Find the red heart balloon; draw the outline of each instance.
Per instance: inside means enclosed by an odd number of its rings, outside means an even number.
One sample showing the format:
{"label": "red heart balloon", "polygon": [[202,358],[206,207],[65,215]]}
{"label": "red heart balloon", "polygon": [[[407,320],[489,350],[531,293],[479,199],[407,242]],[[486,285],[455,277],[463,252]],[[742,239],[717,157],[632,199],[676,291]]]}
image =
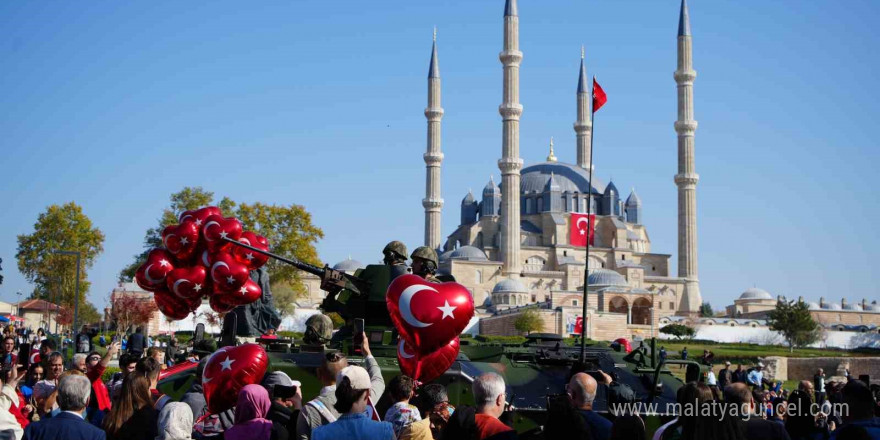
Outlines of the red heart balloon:
{"label": "red heart balloon", "polygon": [[229,253],[224,252],[217,254],[214,262],[210,270],[210,274],[215,292],[231,292],[238,291],[249,279],[249,272],[246,266],[237,262]]}
{"label": "red heart balloon", "polygon": [[210,286],[206,283],[207,277],[207,272],[204,266],[197,265],[187,268],[177,268],[169,272],[166,278],[166,284],[169,290],[177,296],[185,299],[196,298],[200,298],[210,292]]}
{"label": "red heart balloon", "polygon": [[198,260],[198,264],[203,265],[206,269],[210,269],[215,261],[215,256],[217,256],[206,249],[201,249],[198,253],[199,257]]}
{"label": "red heart balloon", "polygon": [[138,285],[144,289],[149,291],[153,291],[164,288],[166,284],[166,275],[174,268],[172,263],[173,259],[170,253],[163,249],[156,248],[149,252],[147,259],[136,272],[135,279]]}
{"label": "red heart balloon", "polygon": [[216,312],[221,314],[229,312],[234,309],[236,305],[225,302],[227,298],[224,295],[213,294],[209,296],[209,304],[212,310]]}
{"label": "red heart balloon", "polygon": [[[264,255],[239,246],[233,246],[232,252],[237,261],[247,266],[251,270],[255,270],[263,266],[270,258]],[[265,237],[257,235],[249,230],[241,234],[239,241],[265,251],[269,251],[268,241]]]}
{"label": "red heart balloon", "polygon": [[426,356],[447,344],[460,334],[467,326],[474,313],[473,299],[469,291],[462,285],[454,282],[440,283],[431,283],[416,275],[407,274],[397,277],[389,286],[386,293],[386,304],[391,318],[400,334],[420,356]]}
{"label": "red heart balloon", "polygon": [[204,393],[210,413],[217,414],[231,408],[236,404],[239,391],[246,385],[260,383],[267,369],[269,360],[265,350],[257,344],[247,343],[236,347],[229,346],[220,349],[213,353],[206,363],[203,374],[202,383]]}
{"label": "red heart balloon", "polygon": [[[159,310],[166,316],[175,320],[180,320],[186,318],[201,303],[201,299],[189,300],[177,297],[168,290],[161,289],[154,292],[154,299]],[[193,304],[193,301],[198,301],[198,304]]]}
{"label": "red heart balloon", "polygon": [[445,373],[454,362],[458,355],[460,348],[460,339],[457,337],[438,350],[426,356],[419,356],[405,340],[401,338],[398,347],[398,358],[400,369],[402,373],[424,383],[430,382]]}
{"label": "red heart balloon", "polygon": [[252,303],[260,298],[262,294],[261,287],[257,283],[250,279],[248,279],[237,291],[214,292],[212,296],[219,297],[221,302],[225,304],[237,306],[238,305],[244,305]]}
{"label": "red heart balloon", "polygon": [[238,240],[242,234],[242,224],[234,217],[225,218],[218,215],[211,215],[206,218],[202,230],[202,234],[207,248],[212,251],[217,251],[232,245],[221,238],[228,238],[234,240]]}
{"label": "red heart balloon", "polygon": [[200,229],[204,224],[206,218],[212,215],[222,216],[222,212],[219,208],[212,206],[208,206],[195,210],[187,210],[180,214],[179,219],[179,223],[189,220],[194,222]]}
{"label": "red heart balloon", "polygon": [[176,257],[180,261],[189,261],[196,251],[200,234],[199,227],[192,221],[187,220],[178,225],[170,225],[165,228],[162,233],[162,240],[166,250]]}

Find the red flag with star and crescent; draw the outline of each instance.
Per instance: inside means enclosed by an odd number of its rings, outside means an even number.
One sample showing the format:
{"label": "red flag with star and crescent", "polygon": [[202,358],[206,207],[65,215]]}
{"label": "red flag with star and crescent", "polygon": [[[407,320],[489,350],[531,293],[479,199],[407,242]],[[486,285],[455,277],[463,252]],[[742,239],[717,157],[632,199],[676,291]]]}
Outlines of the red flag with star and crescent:
{"label": "red flag with star and crescent", "polygon": [[595,215],[591,215],[575,213],[571,213],[570,224],[570,244],[574,246],[586,246],[589,238],[589,245],[594,245],[594,235]]}
{"label": "red flag with star and crescent", "polygon": [[594,75],[593,81],[592,100],[592,112],[594,113],[598,111],[607,101],[607,95],[599,84],[598,84]]}

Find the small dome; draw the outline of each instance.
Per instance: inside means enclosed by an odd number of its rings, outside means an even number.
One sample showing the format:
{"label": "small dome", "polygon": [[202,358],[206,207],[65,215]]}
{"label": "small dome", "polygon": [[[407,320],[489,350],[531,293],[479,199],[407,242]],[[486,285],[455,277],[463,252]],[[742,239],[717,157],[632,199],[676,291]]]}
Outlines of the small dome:
{"label": "small dome", "polygon": [[842,309],[847,310],[862,311],[862,308],[860,304],[856,304],[855,303],[851,304],[848,304]]}
{"label": "small dome", "polygon": [[807,303],[809,310],[820,310],[820,307],[818,303],[814,302],[809,302]]}
{"label": "small dome", "polygon": [[758,299],[762,300],[767,299],[771,300],[773,299],[772,295],[768,292],[762,289],[754,287],[755,288],[750,288],[743,292],[738,299]]}
{"label": "small dome", "polygon": [[475,203],[475,199],[472,192],[470,191],[469,191],[462,201],[462,205]]}
{"label": "small dome", "polygon": [[829,310],[840,310],[842,309],[840,304],[838,303],[828,303],[824,304],[824,309]]}
{"label": "small dome", "polygon": [[622,275],[615,271],[607,269],[598,269],[592,272],[591,272],[588,278],[588,284],[591,286],[629,286],[626,280]]}
{"label": "small dome", "polygon": [[869,311],[876,312],[880,312],[880,304],[869,304],[867,310]]}
{"label": "small dome", "polygon": [[606,196],[613,194],[616,196],[619,192],[613,182],[609,182],[605,189],[604,194]]}
{"label": "small dome", "polygon": [[496,185],[494,181],[494,177],[490,176],[490,180],[484,188],[483,193],[484,197],[488,195],[500,195],[500,188]]}
{"label": "small dome", "polygon": [[449,259],[449,258],[454,251],[455,250],[449,250],[451,251],[439,252],[438,253],[439,257],[438,258],[441,263]]}
{"label": "small dome", "polygon": [[514,279],[509,278],[501,281],[497,283],[494,287],[492,292],[493,294],[500,293],[528,293],[528,291],[523,284],[519,281]]}
{"label": "small dome", "polygon": [[450,259],[456,259],[474,261],[488,261],[486,254],[481,250],[473,246],[462,246],[451,253],[448,257]]}
{"label": "small dome", "polygon": [[626,206],[641,206],[641,201],[639,197],[636,193],[634,189],[633,189],[631,193],[627,199],[625,203]]}
{"label": "small dome", "polygon": [[345,272],[353,272],[359,269],[363,269],[365,267],[360,261],[354,260],[349,257],[349,258],[338,263],[333,266],[333,269]]}

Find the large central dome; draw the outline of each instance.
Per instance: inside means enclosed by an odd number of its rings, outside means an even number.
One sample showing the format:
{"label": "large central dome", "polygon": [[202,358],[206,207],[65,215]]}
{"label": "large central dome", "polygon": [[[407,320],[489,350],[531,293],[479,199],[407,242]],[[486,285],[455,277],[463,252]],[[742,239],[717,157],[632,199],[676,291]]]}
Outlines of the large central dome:
{"label": "large central dome", "polygon": [[[589,186],[589,176],[587,170],[574,165],[558,162],[544,162],[525,167],[521,173],[521,194],[542,193],[552,174],[556,183],[560,188],[561,192],[577,193],[586,194]],[[593,175],[593,194],[603,194],[606,185]]]}

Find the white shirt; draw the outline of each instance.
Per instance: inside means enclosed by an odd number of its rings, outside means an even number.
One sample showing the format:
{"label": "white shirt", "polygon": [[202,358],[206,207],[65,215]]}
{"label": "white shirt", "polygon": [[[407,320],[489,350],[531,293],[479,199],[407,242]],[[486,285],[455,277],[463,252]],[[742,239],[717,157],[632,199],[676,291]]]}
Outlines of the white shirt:
{"label": "white shirt", "polygon": [[84,419],[83,415],[79,412],[71,411],[67,410],[69,411],[63,411],[63,412],[75,415],[80,418]]}
{"label": "white shirt", "polygon": [[713,386],[717,385],[716,377],[714,373],[715,372],[709,371],[708,374],[707,379],[707,383],[709,386]]}

